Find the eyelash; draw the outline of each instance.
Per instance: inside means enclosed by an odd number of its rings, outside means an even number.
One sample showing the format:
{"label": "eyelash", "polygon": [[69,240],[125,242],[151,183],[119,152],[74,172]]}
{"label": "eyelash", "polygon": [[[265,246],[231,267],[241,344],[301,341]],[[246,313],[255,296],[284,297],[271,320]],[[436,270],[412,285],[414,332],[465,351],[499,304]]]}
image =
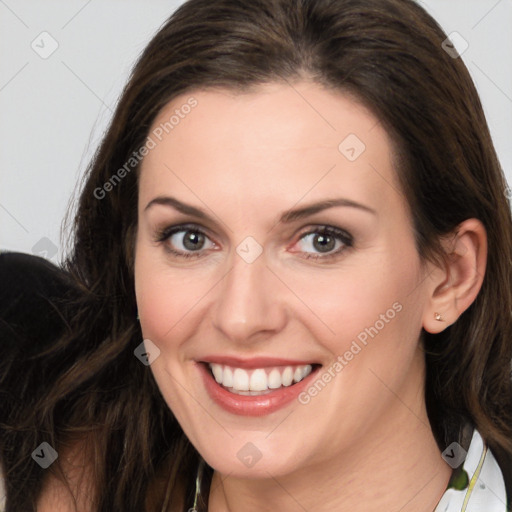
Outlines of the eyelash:
{"label": "eyelash", "polygon": [[[299,241],[312,234],[321,235],[326,235],[331,236],[341,241],[343,245],[334,252],[323,255],[320,253],[305,253],[304,259],[324,260],[334,258],[347,249],[353,247],[354,241],[352,235],[346,231],[333,226],[323,225],[317,228],[301,234]],[[159,243],[165,242],[173,235],[177,233],[190,231],[194,233],[199,234],[209,239],[208,235],[203,231],[197,227],[192,225],[178,225],[180,226],[167,227],[158,230],[155,234],[154,240]],[[174,256],[184,259],[202,257],[202,251],[182,252],[175,250],[166,245],[165,250]]]}

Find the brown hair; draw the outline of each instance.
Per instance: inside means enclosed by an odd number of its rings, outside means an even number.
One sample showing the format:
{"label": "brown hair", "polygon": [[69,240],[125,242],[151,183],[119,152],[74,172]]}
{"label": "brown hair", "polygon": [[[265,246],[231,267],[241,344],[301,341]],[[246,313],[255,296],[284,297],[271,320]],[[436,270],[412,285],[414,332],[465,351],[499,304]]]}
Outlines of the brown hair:
{"label": "brown hair", "polygon": [[97,192],[145,141],[152,123],[162,108],[179,94],[209,87],[222,87],[243,92],[269,82],[288,82],[308,78],[328,88],[353,95],[376,115],[390,135],[396,148],[397,173],[412,212],[418,251],[424,260],[443,258],[439,239],[467,218],[479,218],[487,229],[489,253],[485,278],[479,296],[454,325],[437,335],[423,333],[427,364],[426,397],[429,416],[441,450],[458,437],[461,426],[469,420],[497,453],[512,455],[512,396],[510,370],[512,355],[512,237],[512,224],[504,177],[493,146],[478,94],[461,58],[453,58],[441,48],[447,35],[423,9],[411,0],[189,0],[171,16],[144,50],[124,90],[108,130],[85,177],[75,219],[73,248],[65,266],[86,291],[68,340],[60,342],[77,347],[74,358],[55,380],[43,406],[37,409],[37,421],[57,446],[71,439],[84,439],[92,454],[92,475],[97,511],[144,510],[150,481],[157,486],[159,470],[165,476],[161,497],[155,497],[155,510],[162,509],[165,491],[172,510],[188,510],[199,457],[164,402],[150,372],[132,354],[143,338],[136,317],[133,271],[133,251],[137,222],[138,171],[134,168],[100,200]]}

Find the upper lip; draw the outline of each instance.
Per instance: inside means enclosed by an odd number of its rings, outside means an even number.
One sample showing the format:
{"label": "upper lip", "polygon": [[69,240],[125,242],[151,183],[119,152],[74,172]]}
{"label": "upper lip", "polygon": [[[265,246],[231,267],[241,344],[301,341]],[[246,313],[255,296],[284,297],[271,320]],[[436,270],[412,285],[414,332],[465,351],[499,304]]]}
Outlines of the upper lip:
{"label": "upper lip", "polygon": [[310,364],[312,365],[317,363],[311,361],[295,360],[282,358],[268,357],[263,356],[243,359],[238,357],[230,356],[222,356],[208,356],[200,359],[200,362],[207,363],[211,363],[230,366],[236,368],[244,368],[251,369],[278,366],[301,366]]}

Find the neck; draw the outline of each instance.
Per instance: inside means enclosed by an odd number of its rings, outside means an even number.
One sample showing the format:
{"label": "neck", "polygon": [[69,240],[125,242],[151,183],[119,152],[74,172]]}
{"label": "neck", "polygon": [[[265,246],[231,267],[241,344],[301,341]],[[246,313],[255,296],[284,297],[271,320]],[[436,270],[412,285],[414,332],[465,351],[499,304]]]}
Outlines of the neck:
{"label": "neck", "polygon": [[403,512],[432,512],[446,490],[451,474],[451,469],[442,459],[431,429],[423,401],[415,408],[409,408],[400,400],[396,400],[396,406],[388,411],[388,421],[381,422],[370,430],[349,449],[313,466],[304,467],[284,476],[259,479],[242,479],[214,472],[209,497],[209,512],[232,512],[242,510],[249,512],[262,512],[280,510],[314,510],[318,512],[365,512],[369,510],[399,510]]}

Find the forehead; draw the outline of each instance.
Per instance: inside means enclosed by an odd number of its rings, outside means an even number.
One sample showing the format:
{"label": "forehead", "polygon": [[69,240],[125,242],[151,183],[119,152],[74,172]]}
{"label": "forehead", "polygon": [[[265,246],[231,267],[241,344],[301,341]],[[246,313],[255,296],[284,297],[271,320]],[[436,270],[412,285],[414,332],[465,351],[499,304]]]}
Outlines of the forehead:
{"label": "forehead", "polygon": [[314,82],[301,82],[293,84],[266,84],[244,94],[221,89],[196,90],[176,97],[159,113],[148,133],[155,144],[142,163],[140,196],[143,200],[154,194],[180,190],[187,198],[217,195],[220,203],[238,197],[240,201],[267,201],[268,205],[275,199],[293,204],[306,194],[313,200],[335,190],[346,191],[357,198],[382,196],[383,188],[398,188],[392,162],[390,139],[376,117],[360,103],[344,93],[329,91]]}

